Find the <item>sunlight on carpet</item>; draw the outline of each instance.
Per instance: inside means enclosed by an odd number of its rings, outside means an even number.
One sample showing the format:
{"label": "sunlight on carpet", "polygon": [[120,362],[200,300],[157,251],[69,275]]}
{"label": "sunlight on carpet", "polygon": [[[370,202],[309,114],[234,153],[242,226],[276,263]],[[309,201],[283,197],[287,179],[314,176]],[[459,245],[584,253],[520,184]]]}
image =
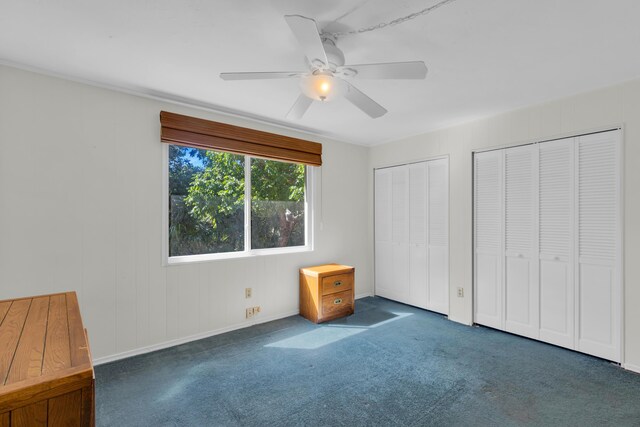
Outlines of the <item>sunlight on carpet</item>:
{"label": "sunlight on carpet", "polygon": [[381,321],[371,325],[345,324],[330,324],[324,325],[320,328],[272,343],[265,345],[267,347],[313,350],[369,330],[383,325],[413,315],[410,313],[392,313],[394,317]]}

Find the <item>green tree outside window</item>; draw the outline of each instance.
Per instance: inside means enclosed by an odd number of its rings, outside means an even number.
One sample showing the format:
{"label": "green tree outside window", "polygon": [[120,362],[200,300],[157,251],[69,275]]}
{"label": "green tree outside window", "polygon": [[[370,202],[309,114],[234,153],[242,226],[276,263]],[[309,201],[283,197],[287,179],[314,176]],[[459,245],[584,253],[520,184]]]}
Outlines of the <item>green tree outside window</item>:
{"label": "green tree outside window", "polygon": [[[244,216],[245,192],[245,156],[169,145],[169,189],[170,193],[169,236],[169,256],[174,256],[243,251],[245,239]],[[303,246],[305,242],[305,190],[306,172],[305,165],[251,158],[251,249],[259,249],[294,246]]]}

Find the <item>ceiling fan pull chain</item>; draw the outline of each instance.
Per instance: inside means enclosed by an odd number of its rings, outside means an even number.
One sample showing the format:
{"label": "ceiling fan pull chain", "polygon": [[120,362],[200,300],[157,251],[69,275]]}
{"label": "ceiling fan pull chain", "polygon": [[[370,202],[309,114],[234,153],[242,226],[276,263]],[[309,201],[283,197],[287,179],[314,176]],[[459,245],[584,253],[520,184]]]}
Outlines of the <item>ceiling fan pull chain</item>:
{"label": "ceiling fan pull chain", "polygon": [[372,26],[344,32],[336,32],[332,33],[328,32],[322,32],[320,36],[331,37],[335,39],[346,36],[368,32],[381,29],[390,26],[394,26],[427,14],[438,8],[457,0],[442,0],[434,5],[421,10],[388,22],[383,22]]}

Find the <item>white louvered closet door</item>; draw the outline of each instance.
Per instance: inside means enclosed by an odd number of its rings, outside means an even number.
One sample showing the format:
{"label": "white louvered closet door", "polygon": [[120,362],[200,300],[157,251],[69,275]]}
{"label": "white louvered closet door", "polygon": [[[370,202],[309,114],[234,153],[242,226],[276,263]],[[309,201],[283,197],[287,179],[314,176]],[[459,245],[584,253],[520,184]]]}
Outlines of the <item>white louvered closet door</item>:
{"label": "white louvered closet door", "polygon": [[423,308],[427,308],[428,298],[427,259],[427,163],[422,162],[409,165],[409,213],[410,221],[409,228],[410,232],[409,243],[409,251],[410,255],[409,264],[409,283],[410,289],[408,303]]}
{"label": "white louvered closet door", "polygon": [[474,264],[474,276],[475,288],[474,292],[475,322],[495,328],[503,328],[503,283],[502,279],[503,247],[503,149],[474,154],[474,239],[475,243]]}
{"label": "white louvered closet door", "polygon": [[375,294],[383,297],[448,315],[449,270],[448,247],[448,158],[375,170]]}
{"label": "white louvered closet door", "polygon": [[375,282],[376,292],[384,291],[388,289],[392,288],[393,272],[392,257],[392,214],[391,210],[392,194],[392,172],[388,169],[379,169],[375,171]]}
{"label": "white louvered closet door", "polygon": [[615,131],[584,136],[577,138],[576,152],[577,164],[577,223],[578,227],[577,292],[576,302],[578,331],[578,350],[615,361],[620,361],[621,288],[620,265],[621,253],[620,228],[620,162],[619,158],[620,142],[620,131]]}
{"label": "white louvered closet door", "polygon": [[409,288],[409,172],[407,167],[396,167],[392,168],[392,239],[393,287],[391,297],[396,300],[406,302],[409,298],[410,291]]}
{"label": "white louvered closet door", "polygon": [[574,138],[539,144],[539,237],[540,339],[558,345],[574,349],[574,276],[573,272],[574,246]]}
{"label": "white louvered closet door", "polygon": [[448,158],[427,162],[428,202],[427,221],[428,227],[428,261],[427,265],[428,277],[428,294],[427,309],[448,315],[449,305],[449,235],[448,231],[449,203],[448,196],[449,192],[448,173]]}
{"label": "white louvered closet door", "polygon": [[621,224],[621,132],[618,130],[475,154],[474,209],[475,254],[474,275],[475,321],[480,324],[505,330],[615,361],[621,361],[622,289],[621,267],[622,251]]}
{"label": "white louvered closet door", "polygon": [[376,260],[385,263],[390,263],[391,271],[388,281],[376,281],[376,294],[396,301],[407,302],[410,294],[409,279],[409,172],[406,166],[390,167],[382,170],[390,174],[390,193],[389,201],[391,226],[390,235],[390,250],[387,255],[383,250],[379,256],[389,256],[385,262],[376,256]]}
{"label": "white louvered closet door", "polygon": [[506,149],[504,153],[504,176],[505,254],[504,265],[505,327],[507,331],[534,338],[539,337],[538,316],[539,295],[538,291],[537,208],[537,146],[533,145],[524,146]]}

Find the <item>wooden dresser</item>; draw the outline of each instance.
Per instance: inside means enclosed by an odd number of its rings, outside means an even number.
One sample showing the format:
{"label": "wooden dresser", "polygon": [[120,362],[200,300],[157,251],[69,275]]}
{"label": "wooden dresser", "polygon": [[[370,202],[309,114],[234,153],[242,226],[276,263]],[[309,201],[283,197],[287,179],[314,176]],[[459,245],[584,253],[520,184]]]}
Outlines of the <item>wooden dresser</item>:
{"label": "wooden dresser", "polygon": [[95,421],[94,386],[94,374],[86,331],[83,326],[75,292],[0,301],[0,427],[33,426],[93,426]]}
{"label": "wooden dresser", "polygon": [[354,310],[354,268],[349,266],[334,264],[328,264],[300,269],[300,314],[312,322],[319,323],[353,314]]}

